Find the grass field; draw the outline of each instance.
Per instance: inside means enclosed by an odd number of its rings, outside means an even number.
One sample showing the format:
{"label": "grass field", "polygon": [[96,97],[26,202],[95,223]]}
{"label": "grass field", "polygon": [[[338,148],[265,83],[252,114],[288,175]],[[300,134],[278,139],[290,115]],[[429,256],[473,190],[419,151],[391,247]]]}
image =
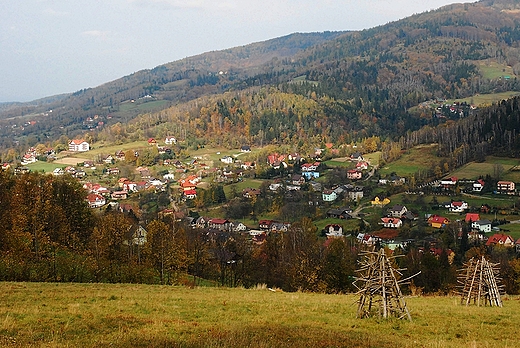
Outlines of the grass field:
{"label": "grass field", "polygon": [[513,71],[512,67],[505,64],[501,64],[495,61],[488,60],[485,63],[481,61],[476,61],[482,74],[484,78],[489,79],[494,79],[506,76],[513,78],[516,76]]}
{"label": "grass field", "polygon": [[520,159],[514,158],[506,158],[487,156],[485,162],[471,162],[456,170],[451,173],[450,176],[454,176],[458,178],[475,179],[489,175],[493,176],[495,165],[501,165],[503,170],[501,177],[500,179],[517,181],[514,178],[520,178],[520,171],[511,171],[512,168],[520,164]]}
{"label": "grass field", "polygon": [[2,299],[0,303],[0,346],[5,347],[375,347],[379,348],[394,347],[488,347],[517,347],[520,343],[516,329],[520,320],[520,300],[516,297],[505,298],[503,308],[491,307],[462,306],[458,297],[419,297],[405,298],[414,321],[392,319],[384,320],[376,318],[356,319],[355,295],[333,295],[271,291],[262,287],[255,289],[199,288],[121,284],[87,284],[17,283],[5,282],[0,284]]}
{"label": "grass field", "polygon": [[485,106],[490,105],[499,101],[509,99],[516,96],[520,95],[520,92],[514,91],[507,91],[505,92],[489,94],[480,94],[474,95],[470,97],[459,99],[453,101],[464,102],[474,105],[481,106]]}
{"label": "grass field", "polygon": [[394,172],[401,176],[407,176],[417,172],[420,170],[427,170],[432,167],[432,164],[438,163],[442,159],[436,156],[437,144],[432,144],[430,145],[418,146],[406,152],[397,160],[387,164],[380,168],[380,172],[383,176]]}
{"label": "grass field", "polygon": [[61,163],[59,163],[38,161],[37,162],[26,165],[26,167],[30,169],[33,172],[44,172],[49,173],[53,171],[54,169],[59,168],[63,168],[67,166],[66,165]]}

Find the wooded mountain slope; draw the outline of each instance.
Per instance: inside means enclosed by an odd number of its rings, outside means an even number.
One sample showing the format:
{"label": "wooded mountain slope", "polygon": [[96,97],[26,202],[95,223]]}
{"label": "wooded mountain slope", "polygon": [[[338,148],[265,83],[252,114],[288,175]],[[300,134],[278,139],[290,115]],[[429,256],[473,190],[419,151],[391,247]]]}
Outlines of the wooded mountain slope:
{"label": "wooded mountain slope", "polygon": [[[1,147],[11,147],[15,139],[25,146],[35,142],[55,139],[64,132],[69,138],[85,131],[84,119],[98,115],[105,118],[106,124],[124,123],[146,112],[136,123],[142,127],[174,122],[179,126],[168,130],[176,135],[217,139],[228,144],[247,141],[261,144],[298,139],[302,142],[319,135],[319,141],[350,141],[373,135],[397,138],[412,130],[438,123],[433,111],[427,109],[411,112],[410,108],[428,100],[466,97],[474,94],[516,90],[520,88],[515,73],[519,70],[520,6],[517,1],[505,0],[451,5],[374,28],[357,32],[298,34],[219,52],[212,52],[138,72],[96,88],[79,91],[41,108],[36,107],[12,108],[1,113],[3,118],[53,109],[53,113],[43,117],[29,116],[40,121],[24,129],[8,127],[14,121],[4,122],[1,132]],[[151,113],[145,111],[148,100],[155,102],[155,110],[174,106],[163,111]],[[124,102],[133,99],[139,101],[144,108],[125,108]],[[221,135],[239,130],[237,140],[224,140]],[[143,134],[153,134],[155,129],[141,128]],[[507,75],[504,71],[507,66],[514,73]],[[489,66],[496,66],[498,70],[491,72]]]}

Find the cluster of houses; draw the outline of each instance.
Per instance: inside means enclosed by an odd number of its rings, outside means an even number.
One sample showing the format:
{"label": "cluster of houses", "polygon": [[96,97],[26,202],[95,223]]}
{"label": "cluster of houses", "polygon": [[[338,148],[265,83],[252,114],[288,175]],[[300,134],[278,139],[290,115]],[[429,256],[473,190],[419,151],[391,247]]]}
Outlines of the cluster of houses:
{"label": "cluster of houses", "polygon": [[[472,181],[460,180],[456,177],[449,177],[436,182],[432,184],[432,187],[437,188],[443,191],[451,192],[455,192],[457,188],[462,184],[465,188],[466,192],[473,193],[481,193],[485,185],[485,181],[482,179]],[[501,180],[498,181],[494,190],[494,193],[500,194],[513,195],[517,195],[516,187],[515,183],[511,181]]]}

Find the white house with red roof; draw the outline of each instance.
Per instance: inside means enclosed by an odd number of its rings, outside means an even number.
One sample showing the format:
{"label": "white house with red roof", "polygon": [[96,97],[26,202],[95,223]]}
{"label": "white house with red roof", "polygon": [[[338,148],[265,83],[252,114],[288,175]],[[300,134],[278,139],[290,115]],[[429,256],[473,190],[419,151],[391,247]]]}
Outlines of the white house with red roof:
{"label": "white house with red roof", "polygon": [[367,170],[369,165],[368,162],[364,161],[360,161],[356,163],[356,169],[359,170]]}
{"label": "white house with red roof", "polygon": [[173,145],[177,143],[177,139],[173,136],[166,136],[164,143],[169,145]]}
{"label": "white house with red roof", "polygon": [[486,241],[486,246],[502,245],[503,246],[508,247],[512,247],[515,245],[515,241],[511,236],[501,233],[499,234],[495,234],[489,238],[487,242]]}
{"label": "white house with red roof", "polygon": [[451,202],[449,209],[450,212],[457,213],[461,213],[468,209],[468,203],[463,201],[453,201],[455,202]]}
{"label": "white house with red roof", "polygon": [[107,203],[106,202],[105,198],[101,195],[95,193],[91,193],[87,195],[87,201],[89,205],[89,207],[94,208],[98,208],[103,206]]}
{"label": "white house with red roof", "polygon": [[440,186],[445,189],[454,189],[457,184],[458,180],[458,178],[454,177],[449,177],[451,178],[447,178],[440,181]]}
{"label": "white house with red roof", "polygon": [[183,191],[184,198],[189,199],[195,199],[197,196],[196,190],[194,189],[188,189]]}
{"label": "white house with red roof", "polygon": [[362,175],[363,175],[361,171],[359,170],[353,169],[351,169],[347,171],[347,178],[353,180],[357,180],[362,179]]}
{"label": "white house with red roof", "polygon": [[402,227],[402,220],[398,218],[388,217],[384,217],[382,218],[381,219],[381,224],[386,228],[398,228]]}
{"label": "white house with red roof", "polygon": [[74,139],[69,142],[69,151],[74,152],[85,152],[90,150],[90,146],[88,142],[87,142],[83,139]]}
{"label": "white house with red roof", "polygon": [[331,202],[336,200],[337,199],[337,195],[335,191],[327,189],[324,189],[322,193],[322,197],[323,201],[327,202]]}
{"label": "white house with red roof", "polygon": [[480,179],[479,179],[473,183],[472,191],[475,192],[481,192],[485,184],[484,180]]}

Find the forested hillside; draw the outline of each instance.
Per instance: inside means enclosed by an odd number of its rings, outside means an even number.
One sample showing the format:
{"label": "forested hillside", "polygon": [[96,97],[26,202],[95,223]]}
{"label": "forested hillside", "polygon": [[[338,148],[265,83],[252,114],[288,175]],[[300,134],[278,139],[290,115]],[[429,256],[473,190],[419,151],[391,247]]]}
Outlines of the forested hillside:
{"label": "forested hillside", "polygon": [[[25,146],[39,142],[56,140],[62,133],[71,138],[91,128],[84,120],[97,114],[104,126],[120,122],[124,124],[141,114],[163,121],[179,122],[178,131],[194,137],[209,139],[221,139],[222,133],[230,129],[239,130],[240,140],[262,144],[321,135],[323,141],[342,142],[374,135],[396,139],[411,130],[438,123],[433,109],[415,107],[426,101],[465,97],[478,94],[520,90],[516,74],[520,67],[519,60],[520,14],[515,1],[481,1],[473,4],[455,4],[378,27],[358,32],[299,34],[227,50],[207,53],[138,72],[96,88],[87,89],[41,103],[5,108],[1,114],[3,119],[22,115],[26,117],[10,119],[2,123],[0,145],[5,149],[13,146],[13,141]],[[297,104],[312,106],[304,112]],[[28,126],[20,126],[30,120],[37,121]],[[144,129],[144,133],[153,133],[153,130]],[[308,132],[311,127],[320,132]],[[232,140],[217,140],[229,144]],[[163,112],[157,110],[172,106]]]}

